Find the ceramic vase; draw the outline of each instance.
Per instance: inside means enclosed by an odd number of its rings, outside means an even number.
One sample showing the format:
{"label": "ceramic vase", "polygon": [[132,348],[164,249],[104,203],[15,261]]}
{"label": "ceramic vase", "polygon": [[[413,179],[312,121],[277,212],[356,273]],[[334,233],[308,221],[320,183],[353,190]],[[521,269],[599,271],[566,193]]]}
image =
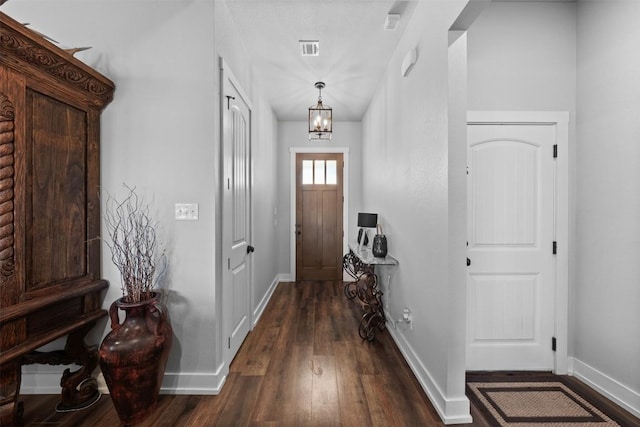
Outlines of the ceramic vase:
{"label": "ceramic vase", "polygon": [[[120,419],[124,425],[132,425],[141,422],[151,414],[156,406],[163,377],[173,338],[172,330],[166,306],[159,300],[159,294],[155,292],[152,299],[136,303],[127,303],[121,298],[115,301],[110,308],[111,330],[101,343],[99,354],[100,364],[113,404]],[[120,309],[125,313],[124,321],[120,324],[119,317]]]}
{"label": "ceramic vase", "polygon": [[387,253],[387,240],[385,235],[378,234],[374,236],[372,247],[372,252],[375,257],[382,258],[386,257]]}

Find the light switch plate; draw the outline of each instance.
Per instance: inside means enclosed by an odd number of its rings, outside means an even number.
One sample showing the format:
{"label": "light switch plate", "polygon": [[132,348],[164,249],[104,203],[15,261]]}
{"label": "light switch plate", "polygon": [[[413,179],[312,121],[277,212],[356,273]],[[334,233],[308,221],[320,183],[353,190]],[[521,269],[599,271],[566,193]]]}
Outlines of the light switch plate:
{"label": "light switch plate", "polygon": [[198,220],[198,203],[175,203],[175,220]]}

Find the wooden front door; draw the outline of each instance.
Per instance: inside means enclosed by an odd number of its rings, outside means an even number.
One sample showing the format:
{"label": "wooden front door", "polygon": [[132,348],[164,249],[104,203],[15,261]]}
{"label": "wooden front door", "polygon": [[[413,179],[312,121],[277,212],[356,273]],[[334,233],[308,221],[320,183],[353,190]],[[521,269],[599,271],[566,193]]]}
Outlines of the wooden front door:
{"label": "wooden front door", "polygon": [[342,276],[343,216],[343,153],[298,153],[296,159],[296,280],[340,280]]}
{"label": "wooden front door", "polygon": [[541,124],[477,124],[468,126],[468,255],[469,259],[467,305],[468,315],[467,340],[467,370],[548,370],[553,368],[552,338],[554,329],[555,284],[554,273],[554,209],[555,169],[554,148],[556,133],[554,126]]}

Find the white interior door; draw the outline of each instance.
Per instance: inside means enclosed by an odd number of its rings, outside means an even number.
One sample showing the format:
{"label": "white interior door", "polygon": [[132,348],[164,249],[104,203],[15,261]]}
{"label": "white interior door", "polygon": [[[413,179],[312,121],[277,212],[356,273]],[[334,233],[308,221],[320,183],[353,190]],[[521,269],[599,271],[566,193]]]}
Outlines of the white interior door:
{"label": "white interior door", "polygon": [[555,162],[554,158],[555,126],[539,124],[469,124],[468,129],[468,254],[469,261],[467,287],[467,370],[551,370],[554,366],[552,343],[555,304],[554,239]]}
{"label": "white interior door", "polygon": [[222,97],[223,137],[223,261],[223,316],[228,352],[227,361],[230,363],[251,328],[251,223],[251,110],[249,102],[227,66],[222,61],[223,89]]}

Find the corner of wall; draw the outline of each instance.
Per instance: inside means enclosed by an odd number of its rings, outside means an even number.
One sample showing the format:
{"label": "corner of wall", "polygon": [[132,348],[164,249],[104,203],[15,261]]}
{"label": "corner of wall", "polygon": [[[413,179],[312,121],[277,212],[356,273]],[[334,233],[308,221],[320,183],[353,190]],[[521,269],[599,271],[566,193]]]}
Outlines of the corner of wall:
{"label": "corner of wall", "polygon": [[604,373],[582,361],[570,356],[568,364],[569,366],[568,371],[570,375],[574,376],[586,384],[634,415],[640,418],[640,392],[631,389]]}
{"label": "corner of wall", "polygon": [[471,423],[470,406],[469,400],[464,395],[459,398],[450,398],[440,389],[427,369],[421,361],[419,357],[401,332],[392,328],[387,328],[390,334],[401,353],[411,369],[422,388],[433,405],[445,425]]}

